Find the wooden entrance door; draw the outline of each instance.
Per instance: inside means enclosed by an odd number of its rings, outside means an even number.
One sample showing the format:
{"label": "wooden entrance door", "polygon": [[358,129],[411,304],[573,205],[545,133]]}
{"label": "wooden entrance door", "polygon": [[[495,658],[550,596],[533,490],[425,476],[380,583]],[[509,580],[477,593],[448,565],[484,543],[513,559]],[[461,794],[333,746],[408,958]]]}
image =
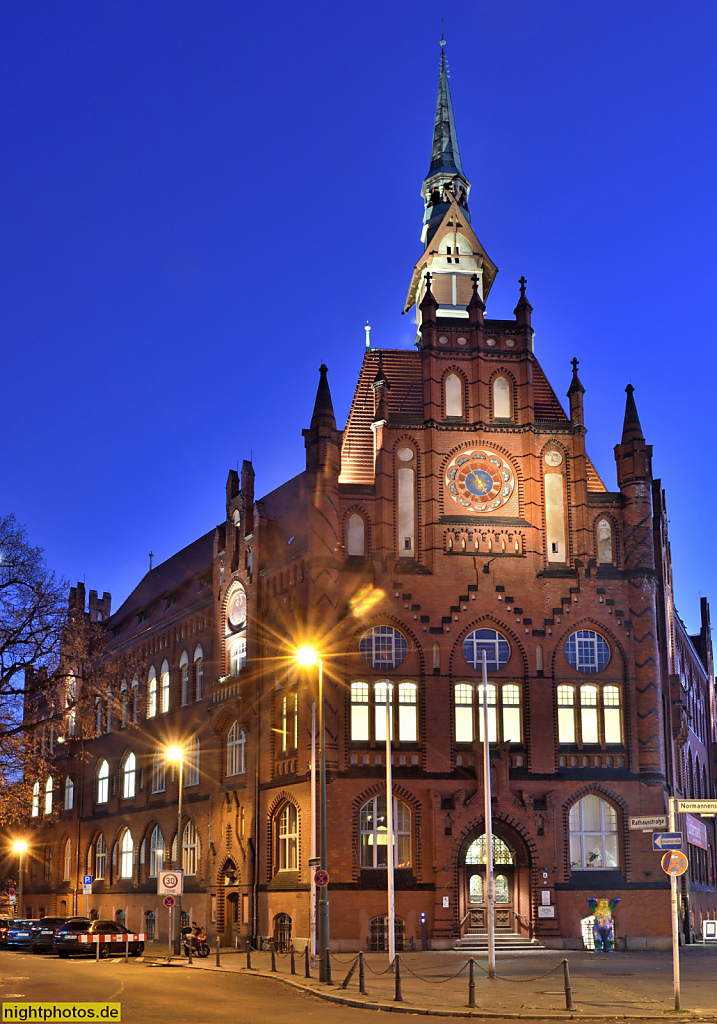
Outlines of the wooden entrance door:
{"label": "wooden entrance door", "polygon": [[[512,865],[495,865],[494,870],[494,912],[496,933],[512,933],[515,927],[514,912],[514,869]],[[468,889],[468,907],[469,913],[468,932],[485,932],[487,928],[487,906],[485,900],[485,866],[472,866],[466,870]]]}

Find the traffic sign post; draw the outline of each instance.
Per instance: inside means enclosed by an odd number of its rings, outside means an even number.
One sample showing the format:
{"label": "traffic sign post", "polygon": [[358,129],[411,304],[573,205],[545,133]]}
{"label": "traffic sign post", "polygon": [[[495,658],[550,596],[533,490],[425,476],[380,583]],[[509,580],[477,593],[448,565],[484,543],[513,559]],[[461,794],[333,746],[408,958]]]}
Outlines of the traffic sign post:
{"label": "traffic sign post", "polygon": [[[687,870],[688,862],[686,855],[678,850],[664,854],[661,860],[662,869],[670,876],[670,887],[673,969],[674,1010],[681,1010],[680,972],[679,949],[679,913],[677,879],[680,874]],[[678,801],[671,795],[669,801],[669,832],[676,835],[676,805]]]}
{"label": "traffic sign post", "polygon": [[663,850],[674,851],[679,851],[683,849],[683,836],[682,832],[662,832],[658,833],[653,833],[653,851],[659,851]]}

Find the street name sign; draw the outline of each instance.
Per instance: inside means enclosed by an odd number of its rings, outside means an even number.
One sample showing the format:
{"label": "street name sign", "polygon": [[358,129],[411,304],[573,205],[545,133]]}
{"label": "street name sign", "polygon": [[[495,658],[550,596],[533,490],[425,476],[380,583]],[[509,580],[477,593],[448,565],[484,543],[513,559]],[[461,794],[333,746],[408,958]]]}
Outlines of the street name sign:
{"label": "street name sign", "polygon": [[653,851],[676,850],[682,850],[683,846],[683,834],[680,832],[671,833],[663,832],[661,833],[653,833]]}
{"label": "street name sign", "polygon": [[183,871],[178,869],[172,870],[160,871],[158,874],[158,895],[182,895],[183,891]]}
{"label": "street name sign", "polygon": [[678,812],[684,812],[709,816],[717,815],[717,800],[705,800],[679,799],[676,801]]}
{"label": "street name sign", "polygon": [[667,817],[664,815],[629,817],[629,826],[630,830],[635,830],[652,831],[656,829],[665,829],[667,826]]}

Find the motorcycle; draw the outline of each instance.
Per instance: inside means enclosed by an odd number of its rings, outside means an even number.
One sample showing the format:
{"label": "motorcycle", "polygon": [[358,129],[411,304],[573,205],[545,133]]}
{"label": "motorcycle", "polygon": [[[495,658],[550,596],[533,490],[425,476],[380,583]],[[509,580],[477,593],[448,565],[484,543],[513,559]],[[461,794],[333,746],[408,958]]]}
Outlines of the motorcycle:
{"label": "motorcycle", "polygon": [[195,923],[197,922],[192,922],[193,927],[182,929],[183,940],[182,944],[184,953],[189,958],[191,945],[191,955],[203,958],[208,956],[210,952],[210,948],[205,934],[202,928]]}

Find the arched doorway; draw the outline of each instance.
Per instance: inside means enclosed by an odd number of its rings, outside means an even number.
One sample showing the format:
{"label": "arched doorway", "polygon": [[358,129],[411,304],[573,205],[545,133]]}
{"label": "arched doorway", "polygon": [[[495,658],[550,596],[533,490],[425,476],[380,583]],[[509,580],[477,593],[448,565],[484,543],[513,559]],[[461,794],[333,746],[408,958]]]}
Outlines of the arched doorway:
{"label": "arched doorway", "polygon": [[219,873],[217,889],[217,931],[222,937],[223,945],[234,946],[236,938],[240,935],[241,929],[240,876],[237,866],[232,859],[228,858],[222,866]]}
{"label": "arched doorway", "polygon": [[[496,933],[521,933],[529,935],[531,931],[530,862],[528,850],[522,839],[509,826],[493,832],[494,917]],[[461,848],[459,870],[461,880],[460,907],[463,934],[486,932],[488,908],[486,886],[486,834],[480,829],[467,838]]]}
{"label": "arched doorway", "polygon": [[281,953],[285,953],[290,951],[291,943],[291,933],[292,921],[290,916],[285,913],[280,913],[274,917],[274,925],[273,940],[276,950]]}

